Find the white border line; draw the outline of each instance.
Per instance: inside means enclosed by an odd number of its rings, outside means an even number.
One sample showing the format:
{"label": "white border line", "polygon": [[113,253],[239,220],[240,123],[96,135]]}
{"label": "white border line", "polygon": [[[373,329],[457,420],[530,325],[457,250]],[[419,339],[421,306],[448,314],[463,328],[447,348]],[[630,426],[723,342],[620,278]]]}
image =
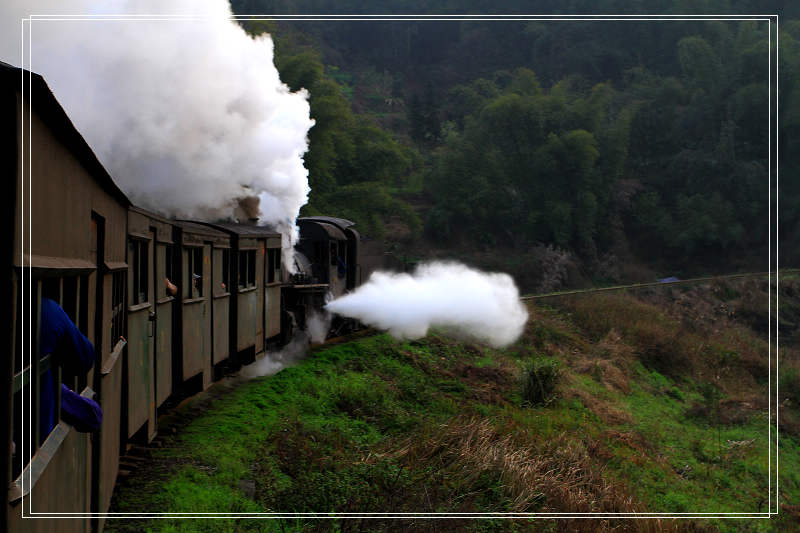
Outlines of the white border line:
{"label": "white border line", "polygon": [[776,440],[775,444],[776,460],[776,472],[775,476],[776,488],[776,513],[779,512],[778,498],[780,494],[779,487],[779,434],[780,420],[779,415],[780,405],[779,382],[780,384],[779,363],[780,348],[779,343],[779,304],[780,274],[779,251],[779,228],[778,224],[779,216],[779,181],[778,177],[780,164],[779,155],[780,140],[779,129],[779,26],[779,14],[776,18],[776,34],[775,91],[775,110],[776,124],[775,129],[776,133],[775,152],[775,203],[776,249],[775,253],[776,273],[776,386]]}
{"label": "white border line", "polygon": [[772,404],[771,400],[772,390],[772,340],[771,333],[772,315],[772,271],[773,261],[771,243],[772,245],[772,196],[771,183],[772,161],[772,149],[771,145],[772,139],[771,119],[772,115],[772,92],[771,88],[772,72],[771,58],[772,54],[771,39],[771,23],[768,23],[768,83],[769,87],[768,100],[768,170],[767,174],[768,202],[768,319],[767,327],[768,333],[768,437],[768,511],[772,513],[772,456],[771,452],[772,446]]}
{"label": "white border line", "polygon": [[[626,19],[622,18],[600,18],[592,19],[568,17],[542,19],[533,17],[506,19],[486,18],[472,18],[468,19],[453,17],[432,19],[386,18],[369,19],[368,22],[383,21],[430,21],[434,22],[451,21],[467,21],[471,22],[486,21],[497,21],[520,22],[541,20],[546,21],[626,21],[649,21],[649,18]],[[116,17],[66,17],[60,16],[36,16],[32,19],[26,20],[51,21],[124,21],[128,22],[155,21],[203,21],[214,20],[221,17],[201,16],[186,17],[180,18],[159,16],[131,19]],[[286,21],[354,21],[367,22],[367,20],[355,18],[283,18],[277,19],[273,17],[261,18],[248,18],[242,19],[235,17],[225,17],[226,20],[237,21],[271,21],[275,20]],[[675,18],[663,19],[659,21],[713,21],[717,20],[734,21],[753,21],[770,22],[771,18],[732,18],[720,19],[698,18]]]}
{"label": "white border line", "polygon": [[[24,512],[24,497],[22,504],[22,518],[76,518],[80,517],[159,518],[278,518],[301,517],[332,518],[346,517],[403,518],[456,518],[460,517],[545,518],[576,518],[580,517],[619,518],[768,518],[779,512],[777,485],[779,477],[778,464],[779,451],[777,437],[779,424],[777,418],[779,398],[777,388],[778,349],[777,342],[778,327],[777,314],[778,246],[777,219],[778,164],[776,159],[776,253],[775,257],[776,279],[776,465],[775,473],[776,485],[775,512],[772,511],[772,463],[771,444],[772,416],[771,387],[772,371],[769,372],[768,385],[769,450],[768,457],[768,513],[544,513],[283,513],[62,513],[31,513],[28,517]],[[772,153],[772,28],[773,16],[777,27],[779,14],[767,15],[595,15],[553,16],[541,15],[454,15],[448,16],[426,15],[306,15],[239,15],[224,17],[232,21],[423,21],[601,21],[748,21],[767,22],[769,49],[768,84],[769,88],[768,139],[768,255],[769,302],[768,321],[769,364],[771,369],[771,323],[772,221],[771,189]],[[28,150],[28,172],[32,165],[31,134],[32,121],[31,80],[32,21],[186,21],[219,19],[211,16],[159,15],[31,15],[21,21],[21,54],[24,82],[24,70],[28,70],[28,103],[29,107]],[[28,22],[28,67],[24,66],[24,40],[25,22]],[[24,145],[22,151],[23,206],[21,226],[24,230]],[[776,31],[775,69],[776,91],[778,90],[778,52]],[[32,249],[32,223],[29,219],[28,250]],[[31,339],[31,314],[33,305],[28,307],[28,332]],[[28,275],[28,299],[32,298],[32,276]],[[32,405],[28,405],[29,412],[28,426],[32,433]],[[31,212],[31,182],[29,178],[28,212]],[[22,105],[22,137],[24,144],[24,105]],[[28,345],[29,363],[32,359],[30,341]],[[775,95],[776,123],[777,127],[777,95]],[[24,266],[24,244],[22,256]],[[778,148],[776,139],[776,157]]]}

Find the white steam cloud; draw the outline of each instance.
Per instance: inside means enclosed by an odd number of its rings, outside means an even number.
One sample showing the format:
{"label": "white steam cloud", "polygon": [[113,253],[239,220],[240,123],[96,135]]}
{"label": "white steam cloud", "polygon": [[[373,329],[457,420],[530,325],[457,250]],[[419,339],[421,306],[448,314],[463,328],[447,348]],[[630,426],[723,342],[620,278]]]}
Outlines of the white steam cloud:
{"label": "white steam cloud", "polygon": [[288,254],[297,236],[294,222],[310,191],[302,157],[307,150],[307,134],[313,123],[309,115],[308,94],[303,90],[294,94],[281,82],[273,61],[273,43],[267,35],[251,39],[231,17],[230,5],[226,0],[139,0],[104,2],[12,1],[3,2],[0,59],[13,64],[20,64],[20,19],[32,15],[134,15],[175,14],[194,17],[165,20],[34,20],[31,24],[30,65],[26,54],[24,67],[43,75],[63,107],[120,187],[136,204],[172,216],[205,219],[232,218],[239,199],[252,196],[260,198],[260,223],[275,225],[284,235],[284,264],[291,269]]}
{"label": "white steam cloud", "polygon": [[239,373],[242,377],[250,379],[257,377],[274,375],[284,368],[295,365],[300,361],[305,358],[308,353],[310,345],[309,335],[306,332],[300,331],[294,337],[291,342],[276,352],[267,352],[264,357],[246,366],[242,367]]}
{"label": "white steam cloud", "polygon": [[332,318],[329,313],[319,313],[313,312],[309,314],[306,323],[306,329],[311,342],[315,344],[320,344],[325,342],[331,324]]}
{"label": "white steam cloud", "polygon": [[481,340],[495,347],[502,347],[513,343],[521,334],[528,317],[527,310],[520,300],[518,290],[512,278],[506,274],[481,272],[456,263],[435,262],[420,265],[413,274],[374,272],[368,281],[354,292],[341,297],[327,304],[326,309],[337,314],[355,318],[368,325],[383,329],[400,339],[415,339],[424,337],[431,326],[440,327]]}

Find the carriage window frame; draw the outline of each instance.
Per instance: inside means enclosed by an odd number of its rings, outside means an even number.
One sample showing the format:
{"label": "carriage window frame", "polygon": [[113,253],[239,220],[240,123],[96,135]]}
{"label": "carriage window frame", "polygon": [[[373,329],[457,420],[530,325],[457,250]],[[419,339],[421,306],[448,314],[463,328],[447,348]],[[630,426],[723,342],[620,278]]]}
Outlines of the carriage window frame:
{"label": "carriage window frame", "polygon": [[282,281],[281,280],[281,248],[267,248],[267,278],[266,283],[270,284]]}
{"label": "carriage window frame", "polygon": [[150,241],[145,239],[130,237],[130,247],[131,257],[129,263],[131,267],[130,273],[132,277],[131,294],[131,305],[145,304],[149,302],[149,256],[148,252]]}
{"label": "carriage window frame", "polygon": [[256,286],[256,250],[240,250],[238,254],[238,276],[237,285],[239,290],[244,290],[252,288]]}
{"label": "carriage window frame", "polygon": [[[185,286],[184,295],[185,299],[196,299],[203,298],[204,290],[203,282],[204,278],[203,270],[204,252],[203,246],[198,246],[194,247],[187,247],[186,264],[186,269],[187,276]],[[195,284],[194,275],[200,276]]]}
{"label": "carriage window frame", "polygon": [[110,326],[111,336],[110,338],[112,346],[122,337],[126,336],[125,325],[125,297],[126,291],[127,269],[111,272],[111,305]]}
{"label": "carriage window frame", "polygon": [[[83,335],[89,336],[87,329],[89,308],[88,287],[91,273],[85,268],[83,272],[58,274],[49,273],[43,274],[32,273],[32,284],[34,288],[32,300],[28,302],[23,290],[17,292],[17,314],[14,346],[11,399],[13,410],[10,420],[13,440],[17,447],[11,462],[11,479],[18,481],[27,469],[34,468],[32,484],[38,480],[37,470],[42,468],[33,466],[35,461],[50,458],[66,436],[67,431],[61,424],[61,388],[62,382],[76,392],[87,387],[87,375],[80,374],[66,382],[61,367],[51,353],[42,354],[40,342],[41,328],[41,300],[46,297],[56,302],[64,311]],[[43,377],[49,370],[51,374],[53,387],[53,426],[47,434],[42,434],[40,428],[42,417],[41,390]],[[32,308],[32,324],[26,324],[34,333],[34,337],[26,347],[33,357],[29,365],[22,368],[27,359],[22,352],[23,341],[22,336],[23,298]],[[26,494],[17,482],[13,481],[9,487],[9,502],[17,501]],[[22,395],[30,395],[34,403],[28,414],[22,413],[21,408]],[[31,273],[23,268],[23,274],[19,278],[24,287]],[[30,437],[21,438],[29,423],[32,431]],[[38,449],[47,449],[46,453],[38,454]],[[23,449],[23,441],[28,450]]]}
{"label": "carriage window frame", "polygon": [[[164,269],[164,275],[171,283],[175,283],[174,275],[173,258],[174,249],[172,244],[164,244],[164,258],[165,262]],[[160,290],[162,293],[162,298],[170,297],[172,296],[167,289],[166,283],[159,283],[158,286],[162,288]]]}
{"label": "carriage window frame", "polygon": [[224,282],[223,293],[229,293],[231,290],[231,271],[230,266],[231,256],[229,248],[222,248],[221,251],[222,252],[221,256],[222,266],[221,264],[222,276],[222,284]]}

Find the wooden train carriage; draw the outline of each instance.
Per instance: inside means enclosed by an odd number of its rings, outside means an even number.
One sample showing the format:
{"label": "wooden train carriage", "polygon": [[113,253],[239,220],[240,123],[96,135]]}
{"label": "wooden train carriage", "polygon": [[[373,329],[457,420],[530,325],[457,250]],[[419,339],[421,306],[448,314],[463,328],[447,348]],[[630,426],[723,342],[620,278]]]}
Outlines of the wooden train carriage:
{"label": "wooden train carriage", "polygon": [[266,340],[277,336],[281,333],[280,309],[282,276],[280,259],[281,247],[281,235],[268,227],[249,224],[223,223],[208,224],[230,235],[232,248],[231,262],[232,270],[236,277],[230,280],[234,283],[231,319],[230,323],[231,351],[239,356],[241,362],[246,362],[264,350]]}
{"label": "wooden train carriage", "polygon": [[213,381],[213,367],[229,357],[229,319],[232,307],[230,287],[231,269],[230,239],[227,234],[205,225],[184,221],[176,224],[176,240],[180,247],[180,273],[176,274],[181,303],[181,310],[176,323],[177,329],[173,373],[177,382],[185,381],[202,374],[202,389],[208,388]]}
{"label": "wooden train carriage", "polygon": [[139,431],[143,431],[142,439],[150,441],[155,437],[157,430],[157,408],[172,394],[173,319],[175,298],[167,289],[166,280],[174,281],[174,229],[171,221],[137,207],[131,207],[128,213],[128,293],[127,327],[129,332],[126,361],[127,383],[125,402],[126,435],[130,438]]}
{"label": "wooden train carriage", "polygon": [[[1,463],[9,490],[0,528],[20,533],[30,531],[91,531],[92,519],[87,515],[71,518],[23,519],[21,515],[47,517],[51,513],[84,513],[104,511],[108,508],[117,473],[120,440],[119,415],[122,369],[118,359],[125,342],[117,342],[124,334],[124,296],[126,211],[130,203],[111,179],[40,76],[1,63],[0,68],[0,104],[3,110],[1,123],[13,145],[2,159],[9,176],[15,174],[5,198],[11,199],[13,254],[9,306],[12,310],[8,356],[2,375],[7,387],[1,404],[7,415],[2,435],[6,452]],[[57,361],[39,351],[40,304],[42,296],[56,300],[95,347],[95,365],[88,374],[68,379],[64,384],[85,396],[94,396],[105,412],[104,420],[98,438],[77,431],[59,418],[61,372]],[[54,379],[56,425],[47,435],[40,434],[42,376],[49,370]]]}
{"label": "wooden train carriage", "polygon": [[267,255],[264,265],[265,269],[264,280],[264,334],[265,342],[279,339],[281,332],[281,300],[283,281],[282,254],[282,237],[279,235],[268,237],[266,242],[267,250]]}

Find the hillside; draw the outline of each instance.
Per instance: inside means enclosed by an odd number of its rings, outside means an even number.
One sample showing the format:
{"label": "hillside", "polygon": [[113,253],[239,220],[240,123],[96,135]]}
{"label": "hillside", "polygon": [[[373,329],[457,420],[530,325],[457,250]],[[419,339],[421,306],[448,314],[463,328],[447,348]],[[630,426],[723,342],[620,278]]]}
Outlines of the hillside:
{"label": "hillside", "polygon": [[[776,95],[769,71],[770,28],[765,21],[547,21],[396,21],[382,20],[242,22],[251,33],[269,32],[275,40],[278,69],[291,89],[308,88],[314,120],[307,159],[312,191],[306,214],[334,213],[351,218],[398,256],[415,259],[444,255],[489,267],[481,256],[493,254],[510,260],[491,266],[523,278],[518,257],[549,248],[571,265],[571,273],[560,277],[562,287],[610,281],[640,281],[673,275],[680,277],[761,269],[767,250],[770,160],[780,164],[780,236],[784,266],[797,263],[800,193],[796,158],[800,92],[796,67],[800,52],[800,28],[794,3],[735,1],[697,3],[667,0],[642,6],[640,2],[505,2],[502,13],[647,13],[652,14],[781,13],[777,64],[780,72],[777,135],[763,119]],[[499,8],[479,0],[439,6],[418,0],[396,3],[236,0],[231,3],[235,13],[401,13],[434,14],[495,13]]]}
{"label": "hillside", "polygon": [[[768,510],[768,474],[776,460],[768,458],[767,280],[753,280],[554,299],[530,307],[531,317],[523,338],[505,350],[493,350],[437,332],[420,341],[403,342],[381,335],[318,349],[300,364],[267,378],[229,380],[180,407],[163,422],[175,432],[162,432],[157,446],[139,449],[136,470],[119,485],[112,512],[316,512],[324,514],[367,512],[410,513],[607,512],[754,513]],[[781,283],[780,424],[780,516],[771,520],[721,519],[651,520],[526,520],[449,518],[446,523],[420,518],[233,520],[157,520],[146,523],[148,531],[357,531],[434,530],[445,525],[452,530],[597,531],[780,531],[800,527],[800,328],[800,281],[794,278]],[[109,520],[107,531],[142,531],[143,523]]]}

